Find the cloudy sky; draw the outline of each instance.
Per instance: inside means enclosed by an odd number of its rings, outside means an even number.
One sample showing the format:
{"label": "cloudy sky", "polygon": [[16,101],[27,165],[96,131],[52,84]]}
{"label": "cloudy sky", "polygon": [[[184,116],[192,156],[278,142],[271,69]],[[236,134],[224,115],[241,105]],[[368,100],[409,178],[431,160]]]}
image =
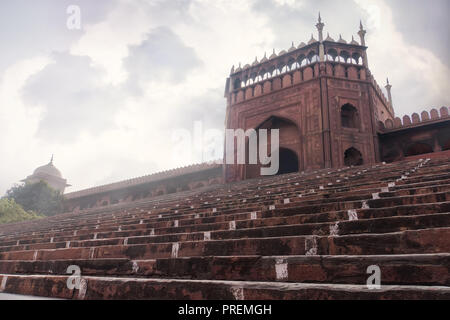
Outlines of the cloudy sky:
{"label": "cloudy sky", "polygon": [[[388,76],[393,86],[394,105],[398,116],[450,104],[449,67],[449,24],[450,0],[338,0],[34,0],[1,0],[0,5],[0,150],[0,195],[15,183],[27,176],[38,166],[48,163],[51,155],[55,153],[55,164],[73,186],[70,191],[122,180],[203,160],[174,154],[172,137],[174,130],[185,129],[193,131],[195,121],[201,121],[204,129],[223,129],[225,112],[224,85],[232,65],[250,63],[275,48],[277,52],[310,39],[312,33],[317,34],[315,27],[318,11],[322,13],[326,32],[336,39],[340,34],[348,41],[354,35],[356,39],[360,18],[368,31],[367,41],[370,68],[381,86]],[[73,16],[67,10],[73,4],[81,9],[81,29],[68,29],[67,20]]]}

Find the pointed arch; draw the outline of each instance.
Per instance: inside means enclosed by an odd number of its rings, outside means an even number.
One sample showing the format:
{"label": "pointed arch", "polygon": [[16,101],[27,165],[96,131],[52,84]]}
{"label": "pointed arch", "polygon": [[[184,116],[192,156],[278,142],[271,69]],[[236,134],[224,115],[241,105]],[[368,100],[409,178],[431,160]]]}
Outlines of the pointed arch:
{"label": "pointed arch", "polygon": [[341,108],[341,123],[342,127],[347,128],[357,128],[358,126],[358,112],[356,108],[356,107],[349,103],[345,103]]}

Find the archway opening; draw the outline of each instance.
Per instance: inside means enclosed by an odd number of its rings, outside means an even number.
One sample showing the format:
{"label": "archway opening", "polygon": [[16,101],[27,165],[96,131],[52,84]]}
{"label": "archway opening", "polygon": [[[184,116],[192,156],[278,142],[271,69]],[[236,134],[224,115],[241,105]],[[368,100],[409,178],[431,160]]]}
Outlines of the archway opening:
{"label": "archway opening", "polygon": [[284,148],[280,148],[279,153],[279,168],[278,175],[286,174],[291,173],[298,172],[299,170],[299,164],[298,157],[295,152],[289,149]]}
{"label": "archway opening", "polygon": [[405,154],[406,157],[419,155],[424,154],[432,153],[433,152],[433,148],[428,144],[427,143],[423,143],[417,142],[408,147],[408,148]]}
{"label": "archway opening", "polygon": [[[296,123],[289,119],[276,116],[271,116],[268,118],[255,128],[256,131],[263,129],[267,129],[267,154],[272,153],[271,140],[271,130],[275,129],[279,129],[279,142],[278,146],[274,146],[274,149],[280,150],[280,165],[278,174],[282,174],[300,171],[301,167],[299,156],[297,154],[300,142],[300,131]],[[244,170],[245,179],[251,179],[261,177],[261,168],[267,166],[261,164],[259,155],[258,158],[257,164],[250,164],[249,157],[250,152],[249,143],[249,138],[246,141],[246,164]],[[257,148],[259,151],[260,144],[258,140]]]}
{"label": "archway opening", "polygon": [[346,166],[359,166],[363,165],[364,162],[363,159],[361,152],[355,148],[352,147],[352,148],[347,149],[344,154],[344,162]]}
{"label": "archway opening", "polygon": [[351,128],[357,128],[357,109],[352,105],[348,103],[344,105],[343,105],[341,109],[341,121],[342,127]]}

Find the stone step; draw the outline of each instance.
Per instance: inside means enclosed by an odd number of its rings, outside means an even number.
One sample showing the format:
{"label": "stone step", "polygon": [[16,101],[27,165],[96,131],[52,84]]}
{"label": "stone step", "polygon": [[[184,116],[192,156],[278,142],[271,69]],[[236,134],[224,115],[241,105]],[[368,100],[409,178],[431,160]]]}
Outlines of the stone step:
{"label": "stone step", "polygon": [[[391,198],[386,197],[375,200],[368,200],[364,201],[369,207],[374,208],[397,206],[418,203],[425,203],[440,202],[450,200],[450,192],[443,192],[441,193],[428,194],[417,196],[407,196]],[[33,242],[30,238],[5,239],[0,242],[0,246],[9,246],[17,244],[17,240],[22,240],[22,244],[44,242],[50,242],[51,238],[57,237],[57,241],[85,240],[92,239],[92,235],[96,233],[108,232],[103,229],[81,230],[76,230],[70,233],[48,233],[46,239],[41,237],[33,236],[31,237],[37,237],[37,241]],[[294,210],[298,214],[310,210],[308,213],[312,213],[328,211],[335,211],[361,208],[364,202],[357,202],[337,203],[332,203],[330,208],[330,205],[312,206],[298,206],[289,208],[285,206],[283,208],[277,207],[276,212],[283,215],[287,215]],[[173,227],[174,221],[153,224],[145,223],[142,219],[137,225],[116,225],[110,232],[118,231],[120,226],[121,231],[126,231],[144,229],[146,230],[158,228],[169,228]],[[176,220],[179,226],[185,226],[197,222],[208,222],[224,220],[226,221],[248,219],[251,213],[244,213],[246,214],[233,215],[227,218],[223,215],[214,217],[206,218]],[[167,233],[173,233],[177,231],[172,229]],[[188,232],[181,229],[179,232]],[[197,231],[208,231],[206,229]],[[65,239],[60,239],[65,236]]]}
{"label": "stone step", "polygon": [[[183,233],[167,234],[155,236],[145,236],[88,240],[83,241],[79,240],[60,242],[44,243],[14,246],[0,247],[0,252],[66,248],[68,245],[72,248],[79,247],[91,247],[128,244],[128,245],[150,243],[184,242],[189,241],[214,240],[253,238],[264,238],[288,236],[303,235],[329,235],[333,226],[335,235],[341,235],[367,233],[385,233],[408,230],[427,229],[437,227],[450,227],[450,214],[446,213],[438,214],[432,214],[417,216],[399,216],[382,218],[347,221],[350,217],[348,211],[345,220],[323,223],[301,224],[294,225],[262,226],[254,228],[238,228],[236,223],[233,224],[235,230],[230,230],[231,224],[229,223],[222,226],[221,230],[200,232],[197,230],[192,230],[188,233]],[[355,219],[360,218],[355,211]]]}
{"label": "stone step", "polygon": [[286,236],[275,238],[242,239],[186,242],[131,245],[115,245],[107,246],[74,248],[0,252],[0,260],[43,260],[115,258],[142,259],[147,259],[208,256],[215,256],[219,251],[222,256],[251,255],[273,256],[278,255],[369,255],[439,253],[450,252],[450,228],[438,228],[434,229],[415,230],[381,234],[365,234],[338,236]]}
{"label": "stone step", "polygon": [[72,223],[71,223],[72,225],[74,224]]}
{"label": "stone step", "polygon": [[84,260],[16,261],[0,261],[0,273],[30,275],[36,274],[67,275],[68,266],[75,265],[79,267],[83,276],[104,276],[193,279],[200,280],[257,281],[275,281],[309,283],[352,284],[364,284],[369,276],[367,270],[369,266],[378,266],[381,271],[381,284],[386,285],[405,285],[450,286],[450,253],[443,254],[405,255],[359,256],[245,256],[222,257],[217,256],[146,260],[110,259]]}
{"label": "stone step", "polygon": [[0,275],[1,292],[6,293],[61,298],[65,299],[94,300],[100,299],[111,300],[239,300],[299,300],[334,299],[338,300],[385,299],[418,299],[422,300],[429,299],[450,299],[450,288],[443,286],[396,286],[382,285],[380,289],[370,289],[365,285],[323,284],[290,283],[278,282],[221,281],[208,280],[146,279],[101,277],[82,277],[80,289],[68,289],[67,284],[68,276],[10,275]]}

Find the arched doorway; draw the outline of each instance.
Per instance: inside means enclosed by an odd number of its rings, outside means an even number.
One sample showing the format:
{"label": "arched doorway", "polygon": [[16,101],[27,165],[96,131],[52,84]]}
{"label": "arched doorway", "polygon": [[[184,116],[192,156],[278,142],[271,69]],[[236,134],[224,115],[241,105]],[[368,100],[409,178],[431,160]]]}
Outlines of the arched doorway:
{"label": "arched doorway", "polygon": [[[255,128],[256,131],[263,129],[268,130],[268,148],[267,152],[271,153],[271,130],[275,129],[279,129],[279,172],[276,174],[284,174],[294,172],[299,172],[302,167],[302,165],[298,155],[298,150],[300,146],[300,130],[295,122],[286,118],[275,116],[271,116],[268,118]],[[244,175],[246,179],[251,179],[261,177],[261,166],[259,155],[257,165],[246,164],[244,170]],[[249,163],[249,144],[247,138],[246,145],[246,163]],[[258,151],[259,149],[259,141],[258,143]]]}
{"label": "arched doorway", "polygon": [[279,168],[278,175],[291,173],[298,172],[299,170],[299,163],[297,154],[293,151],[289,149],[284,148],[280,148],[279,153]]}
{"label": "arched doorway", "polygon": [[418,142],[409,146],[406,151],[405,154],[406,157],[419,155],[424,154],[433,153],[433,149],[429,144],[425,143]]}
{"label": "arched doorway", "polygon": [[357,149],[352,147],[352,148],[347,149],[344,154],[344,164],[347,166],[358,166],[363,165],[364,162],[363,159],[361,152]]}

